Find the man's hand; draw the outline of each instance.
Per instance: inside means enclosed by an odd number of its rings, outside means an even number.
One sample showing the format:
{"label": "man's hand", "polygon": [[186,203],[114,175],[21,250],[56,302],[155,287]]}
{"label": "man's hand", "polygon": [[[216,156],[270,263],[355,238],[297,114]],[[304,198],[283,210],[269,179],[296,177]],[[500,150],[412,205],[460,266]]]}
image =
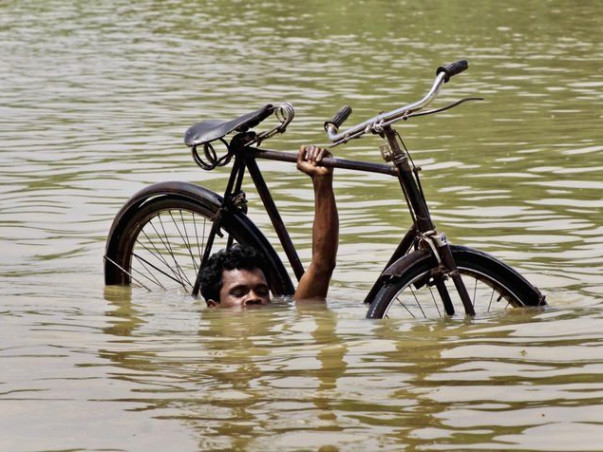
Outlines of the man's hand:
{"label": "man's hand", "polygon": [[315,146],[302,146],[298,154],[297,163],[297,168],[301,171],[307,174],[314,179],[316,175],[321,178],[327,176],[331,176],[333,172],[333,168],[328,168],[320,165],[323,158],[331,156],[331,153],[326,149]]}

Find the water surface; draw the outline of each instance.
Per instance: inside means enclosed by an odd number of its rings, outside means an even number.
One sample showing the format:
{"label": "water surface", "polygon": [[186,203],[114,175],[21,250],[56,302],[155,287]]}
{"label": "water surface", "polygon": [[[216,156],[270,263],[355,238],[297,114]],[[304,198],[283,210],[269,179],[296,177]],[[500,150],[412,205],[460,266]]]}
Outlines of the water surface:
{"label": "water surface", "polygon": [[[597,450],[603,433],[603,352],[601,348],[603,276],[602,170],[603,10],[598,2],[504,0],[497,3],[356,1],[311,2],[144,1],[54,2],[6,1],[0,5],[0,427],[0,449],[15,451],[74,449],[105,450],[270,450],[462,449]],[[283,306],[240,313],[205,310],[200,301],[176,295],[103,287],[102,269],[104,241],[114,215],[126,198],[149,183],[167,180],[192,181],[220,192],[227,173],[223,170],[206,173],[196,167],[181,140],[186,127],[202,119],[235,117],[271,102],[289,101],[296,107],[296,119],[286,134],[267,142],[274,149],[293,150],[306,143],[325,143],[322,123],[344,103],[352,105],[354,122],[419,98],[429,86],[436,66],[462,57],[470,60],[470,70],[448,83],[438,105],[466,96],[483,96],[486,100],[405,124],[400,129],[418,164],[437,224],[453,241],[486,250],[520,269],[548,295],[550,309],[476,318],[405,322],[364,320],[362,299],[409,222],[395,182],[387,177],[340,171],[335,176],[341,223],[341,247],[328,306],[303,309]],[[309,257],[312,193],[307,178],[285,163],[262,163],[304,261]],[[334,149],[338,156],[379,162],[379,138],[373,137]],[[274,238],[253,189],[249,186],[250,214]]]}

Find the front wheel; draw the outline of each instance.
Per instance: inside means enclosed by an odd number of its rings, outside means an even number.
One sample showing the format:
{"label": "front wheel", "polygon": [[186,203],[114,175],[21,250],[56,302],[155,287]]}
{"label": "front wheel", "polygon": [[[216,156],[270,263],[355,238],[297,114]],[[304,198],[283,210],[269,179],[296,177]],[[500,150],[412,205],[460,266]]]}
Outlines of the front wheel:
{"label": "front wheel", "polygon": [[[477,315],[506,310],[510,308],[545,305],[544,296],[522,276],[510,267],[487,254],[467,247],[451,246],[452,253]],[[437,263],[430,250],[421,250],[406,256],[394,275],[382,285],[369,308],[366,318],[438,318],[446,315],[441,298],[436,287],[435,278],[440,277]],[[445,283],[457,313],[464,312],[462,302],[450,279],[445,277]]]}

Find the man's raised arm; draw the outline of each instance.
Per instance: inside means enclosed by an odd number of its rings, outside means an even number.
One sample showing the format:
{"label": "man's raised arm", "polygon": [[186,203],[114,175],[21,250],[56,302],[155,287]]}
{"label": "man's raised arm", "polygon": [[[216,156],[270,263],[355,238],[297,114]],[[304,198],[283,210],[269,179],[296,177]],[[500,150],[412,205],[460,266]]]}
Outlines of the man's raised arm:
{"label": "man's raised arm", "polygon": [[313,227],[312,254],[312,261],[300,280],[298,287],[294,295],[296,301],[315,298],[326,298],[331,277],[336,264],[336,257],[338,245],[339,223],[332,182],[333,169],[320,166],[321,158],[331,156],[327,150],[314,146],[303,146],[298,155],[297,166],[299,170],[307,174],[312,178],[315,198],[315,213]]}

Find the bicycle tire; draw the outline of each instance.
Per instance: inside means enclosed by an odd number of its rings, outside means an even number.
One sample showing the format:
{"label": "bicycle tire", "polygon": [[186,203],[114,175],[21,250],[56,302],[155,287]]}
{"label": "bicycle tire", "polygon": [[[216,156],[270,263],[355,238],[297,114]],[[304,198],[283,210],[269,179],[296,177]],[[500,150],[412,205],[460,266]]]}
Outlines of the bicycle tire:
{"label": "bicycle tire", "polygon": [[[205,250],[206,238],[221,206],[221,199],[217,194],[191,184],[162,183],[148,188],[133,197],[122,209],[115,219],[107,241],[105,260],[105,284],[110,285],[138,285],[150,290],[176,290],[186,293],[192,293],[201,259]],[[261,253],[266,263],[270,288],[273,296],[291,295],[294,290],[290,278],[277,254],[268,241],[247,216],[238,211],[232,212],[223,212],[221,223],[221,237],[216,236],[212,250],[216,251],[226,246],[228,237],[232,237],[235,243],[251,246]]]}
{"label": "bicycle tire", "polygon": [[[466,247],[458,246],[451,246],[452,253],[472,300],[477,316],[516,307],[541,306],[546,304],[541,292],[516,271],[507,265],[486,253]],[[377,293],[367,312],[367,318],[434,318],[446,316],[444,308],[434,283],[433,275],[438,266],[437,261],[430,250],[425,249],[411,253],[400,260],[395,276],[385,281]],[[462,302],[449,278],[445,283],[452,298],[456,314],[464,313]]]}

